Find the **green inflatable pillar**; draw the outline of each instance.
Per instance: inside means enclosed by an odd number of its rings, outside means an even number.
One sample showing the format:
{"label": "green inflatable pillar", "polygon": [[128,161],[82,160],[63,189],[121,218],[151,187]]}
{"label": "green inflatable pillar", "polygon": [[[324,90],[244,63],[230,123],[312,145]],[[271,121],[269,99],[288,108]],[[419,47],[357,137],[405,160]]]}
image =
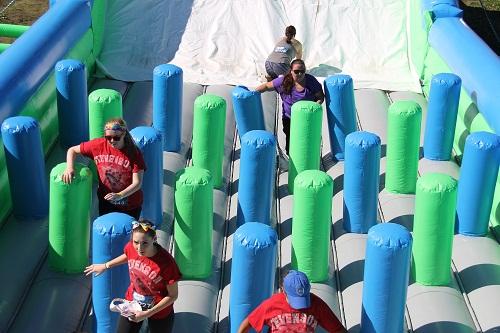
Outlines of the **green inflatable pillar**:
{"label": "green inflatable pillar", "polygon": [[450,281],[451,259],[456,207],[457,190],[458,182],[448,175],[437,173],[427,173],[418,179],[417,183],[413,232],[414,237],[412,274],[417,282],[424,285],[447,285]]}
{"label": "green inflatable pillar", "polygon": [[394,193],[407,194],[411,194],[415,193],[418,167],[420,140],[420,133],[422,112],[419,104],[412,101],[396,101],[389,107],[388,114],[387,153],[385,187],[387,191]]}
{"label": "green inflatable pillar", "polygon": [[212,178],[208,170],[193,166],[181,170],[176,174],[175,197],[175,222],[174,227],[175,249],[175,258],[178,265],[184,278],[191,279],[201,279],[209,277],[212,271],[212,240],[213,218],[213,189]]}
{"label": "green inflatable pillar", "polygon": [[209,170],[213,179],[213,186],[219,188],[222,184],[222,171],[224,148],[225,120],[226,116],[226,101],[222,98],[218,96],[208,94],[204,94],[196,98],[194,105],[192,151],[192,155],[193,165],[205,169]]}
{"label": "green inflatable pillar", "polygon": [[290,136],[290,152],[288,180],[288,190],[291,195],[294,189],[294,179],[299,173],[305,170],[319,170],[320,162],[321,133],[322,131],[322,108],[320,104],[309,101],[299,101],[292,105]]}
{"label": "green inflatable pillar", "polygon": [[88,97],[89,103],[89,136],[90,140],[97,138],[103,137],[104,133],[104,126],[107,121],[113,118],[123,118],[122,103],[122,98],[120,93],[111,89],[99,89],[92,92]]}
{"label": "green inflatable pillar", "polygon": [[81,273],[88,264],[90,233],[90,215],[92,191],[92,176],[90,169],[78,163],[75,164],[75,176],[71,184],[67,184],[63,182],[61,176],[66,168],[66,163],[61,163],[54,167],[50,174],[50,193],[49,216],[49,251],[48,258],[50,267],[57,271],[62,271],[68,273]]}
{"label": "green inflatable pillar", "polygon": [[331,218],[331,210],[333,191],[333,181],[331,177],[324,172],[317,170],[307,170],[298,174],[295,180],[295,189],[293,209],[292,232],[292,268],[304,272],[308,277],[311,282],[318,282],[326,280],[328,276]]}

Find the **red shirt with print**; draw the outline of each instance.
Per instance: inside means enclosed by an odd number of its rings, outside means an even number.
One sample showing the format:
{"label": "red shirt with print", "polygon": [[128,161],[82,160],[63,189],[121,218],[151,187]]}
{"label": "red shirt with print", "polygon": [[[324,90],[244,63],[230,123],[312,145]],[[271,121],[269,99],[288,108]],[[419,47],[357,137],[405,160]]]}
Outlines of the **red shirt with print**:
{"label": "red shirt with print", "polygon": [[[98,194],[99,200],[104,200],[104,196],[109,193],[116,193],[121,191],[127,187],[132,183],[132,174],[146,169],[142,154],[137,148],[135,156],[129,156],[126,151],[117,149],[107,142],[105,138],[98,138],[91,141],[80,143],[80,151],[82,155],[93,159],[96,164],[99,178]],[[110,203],[120,206],[125,210],[131,210],[141,206],[143,199],[143,191],[140,189],[129,196],[118,201]]]}
{"label": "red shirt with print", "polygon": [[[151,298],[151,295],[153,300],[152,305],[156,304],[162,299],[168,295],[167,285],[173,284],[181,278],[181,273],[174,259],[164,248],[159,245],[155,244],[157,248],[157,252],[153,257],[139,256],[131,241],[124,247],[124,252],[127,257],[130,277],[130,284],[125,297],[128,300],[134,300],[134,293]],[[160,319],[165,317],[173,311],[173,304],[169,306],[150,317],[153,319]]]}
{"label": "red shirt with print", "polygon": [[299,310],[291,308],[287,301],[284,293],[277,293],[272,296],[259,305],[248,317],[250,325],[259,333],[265,324],[269,327],[271,333],[283,332],[302,333],[314,333],[318,324],[329,332],[337,332],[342,326],[338,319],[325,302],[315,295],[311,293],[311,307]]}

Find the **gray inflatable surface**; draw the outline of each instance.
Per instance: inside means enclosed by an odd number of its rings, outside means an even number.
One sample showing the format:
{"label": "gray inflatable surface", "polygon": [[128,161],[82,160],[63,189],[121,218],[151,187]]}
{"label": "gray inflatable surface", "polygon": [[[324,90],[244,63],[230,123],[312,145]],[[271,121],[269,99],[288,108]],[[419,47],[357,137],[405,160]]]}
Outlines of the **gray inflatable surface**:
{"label": "gray inflatable surface", "polygon": [[[232,86],[203,86],[185,82],[183,91],[182,136],[181,150],[176,153],[164,152],[163,202],[164,220],[159,235],[160,244],[171,251],[173,246],[172,229],[174,217],[174,193],[175,173],[190,164],[190,155],[194,99],[205,92],[221,96],[227,100],[226,127],[222,187],[214,190],[213,275],[206,280],[182,280],[179,285],[179,298],[175,304],[176,316],[174,332],[229,332],[229,305],[232,241],[236,220],[239,171],[239,144],[231,102]],[[55,332],[91,331],[91,279],[78,275],[63,275],[48,270],[46,258],[47,240],[47,221],[17,221],[11,217],[0,234],[0,249],[5,253],[16,246],[16,235],[23,234],[24,247],[14,256],[0,256],[1,267],[16,267],[15,271],[0,275],[1,296],[0,309],[0,327],[10,332],[27,332],[32,331]],[[410,281],[406,310],[406,332],[494,332],[500,329],[500,318],[497,314],[500,307],[500,249],[497,242],[489,237],[473,238],[455,235],[453,252],[452,277],[450,285],[439,287],[424,287]],[[313,284],[312,290],[326,302],[351,332],[359,332],[360,326],[366,235],[346,233],[342,226],[343,186],[343,163],[332,161],[325,115],[323,119],[322,169],[334,179],[334,195],[332,199],[332,232],[329,279],[322,284]],[[358,128],[378,134],[382,141],[381,179],[378,216],[381,223],[389,222],[402,224],[411,231],[413,226],[414,196],[387,193],[384,189],[386,130],[386,113],[391,101],[411,99],[421,103],[423,110],[422,134],[425,125],[426,101],[423,96],[412,93],[389,93],[379,90],[363,89],[355,91]],[[279,235],[278,266],[283,273],[291,267],[291,233],[293,198],[287,191],[288,172],[282,168],[277,173],[272,223]],[[99,80],[92,88],[111,88],[120,91],[123,95],[125,119],[131,128],[152,123],[152,82],[127,83],[111,80]],[[281,123],[281,105],[274,92],[262,95],[267,130],[276,133],[280,146],[284,148],[284,136]],[[443,172],[458,178],[460,170],[454,162],[436,162],[420,159],[418,173]],[[56,148],[47,162],[47,169],[64,160],[64,152]]]}

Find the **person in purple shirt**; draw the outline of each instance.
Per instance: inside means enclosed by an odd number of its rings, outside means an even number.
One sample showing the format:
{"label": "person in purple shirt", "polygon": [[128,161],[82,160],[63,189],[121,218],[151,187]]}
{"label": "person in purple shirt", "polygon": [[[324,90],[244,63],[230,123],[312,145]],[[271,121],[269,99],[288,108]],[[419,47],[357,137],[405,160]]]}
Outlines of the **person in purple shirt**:
{"label": "person in purple shirt", "polygon": [[282,98],[282,107],[283,111],[282,115],[283,131],[286,136],[286,151],[289,155],[290,130],[291,114],[292,105],[296,102],[303,100],[316,102],[322,104],[324,100],[324,94],[322,88],[322,86],[314,76],[305,73],[306,69],[304,61],[300,59],[296,59],[290,63],[290,70],[285,76],[281,76],[271,81],[258,86],[255,90],[261,92],[276,90]]}

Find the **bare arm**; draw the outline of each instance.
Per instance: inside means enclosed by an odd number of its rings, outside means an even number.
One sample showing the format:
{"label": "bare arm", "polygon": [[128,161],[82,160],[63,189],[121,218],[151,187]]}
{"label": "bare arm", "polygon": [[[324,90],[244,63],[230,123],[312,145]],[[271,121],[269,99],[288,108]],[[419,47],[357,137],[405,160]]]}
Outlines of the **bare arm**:
{"label": "bare arm", "polygon": [[113,259],[112,260],[102,264],[93,264],[89,266],[86,267],[84,271],[85,275],[88,275],[92,273],[96,273],[95,276],[97,276],[101,274],[107,269],[124,264],[127,262],[127,258],[125,254],[123,254]]}
{"label": "bare arm", "polygon": [[324,102],[324,98],[325,98],[324,94],[322,90],[319,91],[314,95],[316,103],[321,104]]}
{"label": "bare arm", "polygon": [[292,41],[294,42],[293,46],[294,46],[296,53],[295,59],[302,59],[303,53],[302,44],[298,41],[294,39]]}
{"label": "bare arm", "polygon": [[238,330],[238,333],[246,333],[250,331],[251,326],[248,320],[248,317],[244,319],[240,326]]}
{"label": "bare arm", "polygon": [[127,187],[121,191],[117,193],[109,193],[104,196],[104,200],[115,201],[120,200],[131,195],[140,189],[142,185],[144,170],[140,170],[139,172],[135,173],[133,173],[132,178],[132,183]]}
{"label": "bare arm", "polygon": [[255,88],[255,91],[261,92],[270,91],[274,90],[274,87],[272,81],[268,82],[267,82],[260,85]]}
{"label": "bare arm", "polygon": [[150,317],[164,309],[175,302],[178,297],[178,284],[176,281],[175,283],[167,286],[168,296],[163,298],[156,304],[152,308],[145,311],[139,311],[134,315],[130,317],[130,320],[137,322],[139,322],[145,319]]}
{"label": "bare arm", "polygon": [[62,177],[63,182],[68,184],[71,183],[74,176],[74,162],[76,155],[80,154],[80,145],[76,145],[74,146],[69,148],[67,152],[66,161],[66,170],[63,172]]}

